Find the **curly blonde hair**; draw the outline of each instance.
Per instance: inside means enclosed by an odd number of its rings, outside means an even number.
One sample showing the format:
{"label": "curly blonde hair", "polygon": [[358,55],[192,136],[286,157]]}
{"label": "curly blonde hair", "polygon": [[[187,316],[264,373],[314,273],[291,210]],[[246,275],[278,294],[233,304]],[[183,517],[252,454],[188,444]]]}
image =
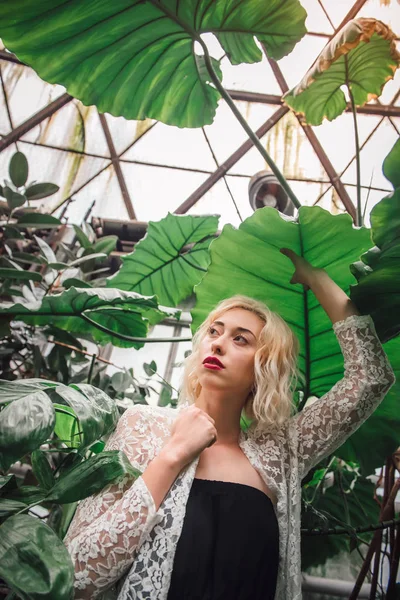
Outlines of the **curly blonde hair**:
{"label": "curly blonde hair", "polygon": [[298,382],[302,377],[297,366],[297,362],[300,346],[298,339],[286,322],[276,313],[271,310],[262,302],[243,295],[235,295],[218,303],[194,334],[192,342],[192,353],[185,359],[181,386],[177,405],[179,406],[186,402],[194,404],[202,389],[196,374],[199,353],[199,345],[205,336],[211,323],[218,319],[226,311],[237,308],[248,310],[254,313],[265,323],[259,337],[254,363],[254,372],[255,380],[252,392],[248,396],[243,408],[244,416],[254,422],[252,426],[255,434],[260,434],[268,428],[275,425],[280,426],[291,416],[296,412],[293,396]]}

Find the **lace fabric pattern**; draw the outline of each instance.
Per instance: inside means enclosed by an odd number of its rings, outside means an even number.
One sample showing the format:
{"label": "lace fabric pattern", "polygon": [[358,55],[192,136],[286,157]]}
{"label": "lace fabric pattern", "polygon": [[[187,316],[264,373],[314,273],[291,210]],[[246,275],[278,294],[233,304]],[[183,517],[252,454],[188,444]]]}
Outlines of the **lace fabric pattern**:
{"label": "lace fabric pattern", "polygon": [[[344,356],[345,374],[326,394],[278,428],[272,428],[256,436],[251,427],[239,436],[239,445],[253,467],[258,471],[268,487],[275,492],[277,499],[275,509],[279,525],[280,538],[278,579],[275,600],[301,600],[300,539],[301,481],[310,469],[339,446],[373,413],[395,381],[394,373],[378,338],[371,316],[354,315],[332,325]],[[94,598],[126,600],[163,600],[167,598],[176,547],[182,530],[187,502],[199,459],[198,457],[181,471],[157,511],[152,497],[141,475],[134,481],[125,477],[106,486],[101,492],[82,501],[79,505],[65,540],[75,566],[75,600]],[[143,472],[149,463],[159,452],[169,437],[173,422],[186,403],[176,409],[136,405],[123,413],[116,430],[106,443],[106,449],[119,449],[124,451],[135,468]]]}

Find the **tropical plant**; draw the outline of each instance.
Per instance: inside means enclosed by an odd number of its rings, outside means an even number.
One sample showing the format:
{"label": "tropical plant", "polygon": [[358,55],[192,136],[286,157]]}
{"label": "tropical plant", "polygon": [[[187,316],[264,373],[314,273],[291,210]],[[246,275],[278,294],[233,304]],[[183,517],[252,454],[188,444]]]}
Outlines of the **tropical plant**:
{"label": "tropical plant", "polygon": [[392,78],[400,62],[400,55],[396,48],[395,35],[388,26],[375,19],[359,18],[348,22],[332,39],[317,58],[314,64],[297,86],[284,95],[283,100],[298,113],[302,114],[309,125],[320,125],[323,119],[333,120],[345,110],[347,103],[342,87],[345,86],[351,103],[354,123],[357,175],[357,225],[363,225],[361,201],[360,153],[356,111],[356,106],[362,106],[372,98],[379,97],[386,82]]}
{"label": "tropical plant", "polygon": [[[248,0],[182,1],[173,9],[163,2],[127,0],[124,6],[82,11],[82,2],[65,3],[56,0],[49,12],[47,3],[19,0],[11,6],[4,3],[0,8],[0,33],[7,47],[26,63],[32,65],[45,80],[64,84],[70,93],[88,104],[96,104],[99,110],[138,119],[148,116],[181,127],[198,127],[212,122],[219,97],[224,98],[298,208],[298,200],[222,86],[220,60],[211,57],[202,35],[213,31],[232,64],[258,62],[262,55],[254,35],[271,57],[278,59],[289,52],[304,33],[305,12],[297,0],[272,1],[265,7]],[[295,392],[299,408],[326,391],[343,375],[343,359],[326,315],[311,294],[289,284],[290,264],[277,249],[288,245],[315,265],[323,267],[347,293],[351,291],[362,313],[363,285],[369,284],[368,293],[377,296],[374,317],[382,307],[390,306],[389,285],[381,294],[379,277],[374,277],[372,260],[370,232],[364,227],[353,229],[349,215],[333,216],[318,208],[301,207],[295,219],[282,218],[275,209],[260,209],[236,231],[228,225],[207,251],[215,223],[203,217],[204,237],[196,237],[190,220],[178,221],[170,216],[152,230],[96,299],[97,288],[58,290],[57,304],[65,307],[66,314],[59,310],[53,319],[62,332],[82,330],[81,321],[90,327],[92,336],[130,347],[145,340],[124,334],[129,319],[157,321],[166,311],[153,298],[139,299],[135,292],[156,294],[175,306],[208,269],[204,277],[196,287],[197,304],[192,316],[194,328],[220,298],[241,292],[263,300],[292,326],[301,343],[300,367],[304,384]],[[336,498],[347,499],[345,522],[350,531],[358,523],[354,508],[360,500],[370,520],[376,520],[376,508],[371,502],[372,488],[365,479],[398,445],[397,383],[371,418],[324,464],[318,465],[303,484],[304,523],[311,524],[309,517],[340,519]],[[391,34],[383,35],[374,24],[369,47],[385,48],[384,60],[379,51],[376,64],[365,52],[365,38],[350,36],[350,53],[339,38],[330,47],[331,74],[344,63],[359,78],[358,60],[366,57],[373,79],[371,92],[381,91],[382,74],[391,75],[399,59],[388,52]],[[71,458],[71,474],[80,462],[81,426],[75,407],[68,402],[77,385],[43,390],[49,398],[54,394],[64,397],[58,429]],[[31,327],[43,327],[49,311],[57,310],[51,290],[34,305],[14,302],[2,307],[5,322],[17,317]],[[380,251],[382,271],[399,276],[399,257],[385,243],[396,208],[387,203],[376,209],[379,223],[371,226],[378,233],[382,213],[385,217],[382,230],[372,238]],[[377,327],[399,381],[400,361],[398,310],[376,321]],[[43,448],[21,440],[9,444],[23,451],[35,453],[31,465],[42,465],[41,486],[48,491],[55,485],[40,453]],[[54,497],[35,490],[26,490],[5,500],[23,503],[26,512],[29,500],[44,502]],[[355,268],[363,255],[368,254],[368,265],[353,292]],[[6,532],[22,515],[12,515],[22,507],[7,508]],[[25,397],[9,393],[9,400],[0,415],[11,414],[12,405]],[[325,542],[326,552],[318,552],[322,561],[343,546]],[[345,78],[355,111],[358,97],[345,69]],[[169,256],[155,250],[158,234],[166,240]],[[173,233],[183,222],[192,238],[181,232],[176,246]],[[100,426],[91,447],[83,446],[88,452],[102,445]],[[85,386],[78,407],[88,402],[85,397],[98,394]],[[10,588],[20,591],[18,576],[10,582]],[[126,391],[127,378],[118,377],[122,393]],[[156,364],[147,364],[147,374],[152,378]],[[327,490],[326,479],[332,472],[334,485]],[[85,253],[88,242],[76,232]],[[43,251],[50,270],[55,261]],[[117,293],[112,287],[117,284],[129,291]],[[316,559],[306,557],[304,564],[314,564]],[[8,493],[12,480],[3,481]],[[389,236],[394,248],[397,234]],[[189,239],[197,245],[185,249]],[[127,60],[121,67],[121,52]],[[65,20],[74,25],[64,29]],[[28,589],[26,597],[36,597]]]}
{"label": "tropical plant", "polygon": [[[139,475],[122,451],[103,451],[104,445],[103,437],[109,435],[116,425],[119,415],[116,403],[101,390],[86,384],[65,385],[40,379],[28,379],[21,382],[0,381],[0,521],[1,525],[0,546],[0,576],[20,598],[53,598],[73,600],[73,565],[62,540],[66,532],[78,501],[102,489],[106,484],[123,475],[135,478]],[[35,485],[25,485],[9,468],[18,460],[30,463]],[[38,505],[47,511],[46,523],[39,519],[33,508]]]}

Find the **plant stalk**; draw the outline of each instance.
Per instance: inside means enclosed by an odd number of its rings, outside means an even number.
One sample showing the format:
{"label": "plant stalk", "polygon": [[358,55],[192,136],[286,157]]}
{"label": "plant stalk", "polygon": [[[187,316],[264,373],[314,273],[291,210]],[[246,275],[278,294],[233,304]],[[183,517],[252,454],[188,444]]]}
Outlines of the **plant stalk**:
{"label": "plant stalk", "polygon": [[207,47],[200,38],[200,43],[204,51],[204,57],[206,66],[209,74],[215,86],[230,108],[235,116],[246,132],[249,137],[253,142],[255,146],[259,151],[266,162],[293,203],[298,210],[301,206],[299,201],[281,172],[261,143],[259,139],[250,127],[236,106],[231,97],[222,85],[217,75],[214,70]]}
{"label": "plant stalk", "polygon": [[363,218],[361,206],[361,174],[360,151],[359,137],[358,130],[357,117],[357,113],[354,98],[350,84],[349,80],[348,65],[348,59],[346,54],[344,57],[345,62],[346,74],[346,83],[349,95],[352,111],[354,127],[355,140],[356,162],[357,194],[357,203],[356,222],[356,226],[361,227],[363,224]]}

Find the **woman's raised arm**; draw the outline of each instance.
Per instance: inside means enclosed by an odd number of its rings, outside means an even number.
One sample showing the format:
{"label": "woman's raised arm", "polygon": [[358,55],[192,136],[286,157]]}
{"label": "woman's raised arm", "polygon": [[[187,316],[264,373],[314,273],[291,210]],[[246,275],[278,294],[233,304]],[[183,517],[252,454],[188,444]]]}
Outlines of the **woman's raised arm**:
{"label": "woman's raised arm", "polygon": [[334,385],[330,391],[291,419],[289,424],[292,434],[297,437],[300,477],[303,478],[312,467],[342,444],[376,409],[396,380],[393,370],[376,333],[375,327],[370,315],[360,315],[355,305],[345,293],[328,275],[324,269],[316,268],[287,248],[280,250],[292,260],[296,268],[291,283],[302,283],[306,289],[311,289],[330,318],[344,357],[344,377]]}

